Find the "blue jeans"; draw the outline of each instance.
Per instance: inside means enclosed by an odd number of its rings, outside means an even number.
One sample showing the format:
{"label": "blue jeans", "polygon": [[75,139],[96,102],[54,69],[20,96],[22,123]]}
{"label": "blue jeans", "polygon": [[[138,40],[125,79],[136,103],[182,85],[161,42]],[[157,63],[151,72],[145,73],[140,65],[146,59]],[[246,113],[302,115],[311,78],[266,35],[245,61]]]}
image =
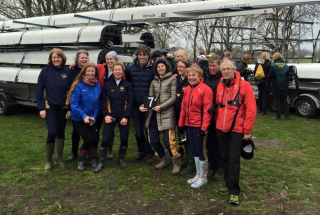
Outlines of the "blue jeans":
{"label": "blue jeans", "polygon": [[147,137],[148,137],[147,133],[147,129],[145,127],[146,120],[147,118],[148,112],[140,112],[138,105],[133,107],[132,115],[132,117],[131,115],[133,121],[136,133],[135,136],[137,143],[138,148],[138,152],[144,154],[148,155],[152,155],[155,153],[154,152],[149,143]]}

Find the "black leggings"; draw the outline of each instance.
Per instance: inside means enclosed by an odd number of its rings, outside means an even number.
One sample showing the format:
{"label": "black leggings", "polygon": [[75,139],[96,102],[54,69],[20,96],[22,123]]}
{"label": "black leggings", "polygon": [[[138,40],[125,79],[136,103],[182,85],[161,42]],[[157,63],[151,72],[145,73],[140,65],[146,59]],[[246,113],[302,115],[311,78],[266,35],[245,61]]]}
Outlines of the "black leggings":
{"label": "black leggings", "polygon": [[79,133],[83,140],[83,144],[81,148],[81,150],[85,150],[89,149],[89,147],[97,148],[98,147],[99,133],[97,124],[95,122],[91,127],[88,123],[84,123],[84,121],[72,121],[74,127],[78,132]]}
{"label": "black leggings", "polygon": [[57,108],[52,108],[44,110],[46,111],[46,117],[45,119],[48,133],[46,143],[55,143],[55,140],[56,138],[61,139],[65,139],[66,116],[68,109],[58,108]]}

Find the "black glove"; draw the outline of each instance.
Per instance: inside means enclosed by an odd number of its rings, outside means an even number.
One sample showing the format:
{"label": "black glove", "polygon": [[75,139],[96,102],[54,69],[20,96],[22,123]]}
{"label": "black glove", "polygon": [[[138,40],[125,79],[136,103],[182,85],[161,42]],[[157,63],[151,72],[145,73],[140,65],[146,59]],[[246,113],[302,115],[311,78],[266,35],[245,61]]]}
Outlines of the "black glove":
{"label": "black glove", "polygon": [[214,105],[207,110],[208,114],[213,114],[215,110],[216,106]]}
{"label": "black glove", "polygon": [[199,131],[198,136],[202,137],[206,136],[206,131],[200,130],[200,133]]}
{"label": "black glove", "polygon": [[178,132],[180,135],[184,133],[186,131],[185,127],[178,127]]}

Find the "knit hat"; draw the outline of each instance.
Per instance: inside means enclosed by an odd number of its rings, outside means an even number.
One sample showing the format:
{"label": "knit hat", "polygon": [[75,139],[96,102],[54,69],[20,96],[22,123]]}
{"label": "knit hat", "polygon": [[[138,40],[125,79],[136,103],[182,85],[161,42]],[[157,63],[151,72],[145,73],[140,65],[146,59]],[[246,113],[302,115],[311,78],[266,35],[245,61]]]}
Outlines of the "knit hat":
{"label": "knit hat", "polygon": [[199,55],[197,58],[197,59],[204,60],[206,59],[206,56],[204,55]]}
{"label": "knit hat", "polygon": [[161,63],[165,65],[166,67],[166,74],[170,72],[171,72],[171,67],[167,60],[163,57],[158,57],[155,61],[153,65],[154,74],[158,75],[157,68],[158,64]]}
{"label": "knit hat", "polygon": [[115,51],[111,51],[107,53],[106,56],[107,58],[107,56],[111,56],[115,58],[117,61],[118,59],[118,57],[116,52]]}

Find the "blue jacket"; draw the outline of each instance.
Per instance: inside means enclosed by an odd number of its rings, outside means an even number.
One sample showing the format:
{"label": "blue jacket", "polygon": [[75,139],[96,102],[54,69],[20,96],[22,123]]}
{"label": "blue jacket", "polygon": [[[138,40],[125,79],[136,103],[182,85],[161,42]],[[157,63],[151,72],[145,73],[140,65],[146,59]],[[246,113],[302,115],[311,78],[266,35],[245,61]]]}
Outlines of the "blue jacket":
{"label": "blue jacket", "polygon": [[71,101],[71,119],[74,121],[80,121],[84,120],[87,116],[97,118],[99,112],[100,104],[100,99],[101,91],[99,83],[97,83],[93,86],[89,86],[82,81],[78,84],[77,84],[72,94]]}
{"label": "blue jacket", "polygon": [[73,77],[70,70],[64,67],[58,68],[52,65],[51,66],[47,66],[42,69],[39,75],[37,84],[36,89],[36,96],[37,106],[40,111],[51,108],[68,108],[68,104],[66,100],[67,98],[67,94],[73,81]]}
{"label": "blue jacket", "polygon": [[144,97],[149,95],[149,90],[152,79],[153,80],[154,76],[152,63],[151,63],[150,59],[146,66],[142,67],[140,67],[137,57],[134,61],[134,63],[130,65],[126,68],[125,73],[126,80],[130,82],[132,84],[132,88],[134,93],[134,104],[135,106],[139,106],[143,104],[144,102]]}
{"label": "blue jacket", "polygon": [[131,116],[132,112],[134,96],[133,94],[132,87],[131,83],[128,82],[122,79],[118,86],[114,78],[105,84],[103,89],[100,109],[103,115],[105,116],[109,115],[112,116],[112,113],[117,112],[123,112],[123,117],[127,119]]}

